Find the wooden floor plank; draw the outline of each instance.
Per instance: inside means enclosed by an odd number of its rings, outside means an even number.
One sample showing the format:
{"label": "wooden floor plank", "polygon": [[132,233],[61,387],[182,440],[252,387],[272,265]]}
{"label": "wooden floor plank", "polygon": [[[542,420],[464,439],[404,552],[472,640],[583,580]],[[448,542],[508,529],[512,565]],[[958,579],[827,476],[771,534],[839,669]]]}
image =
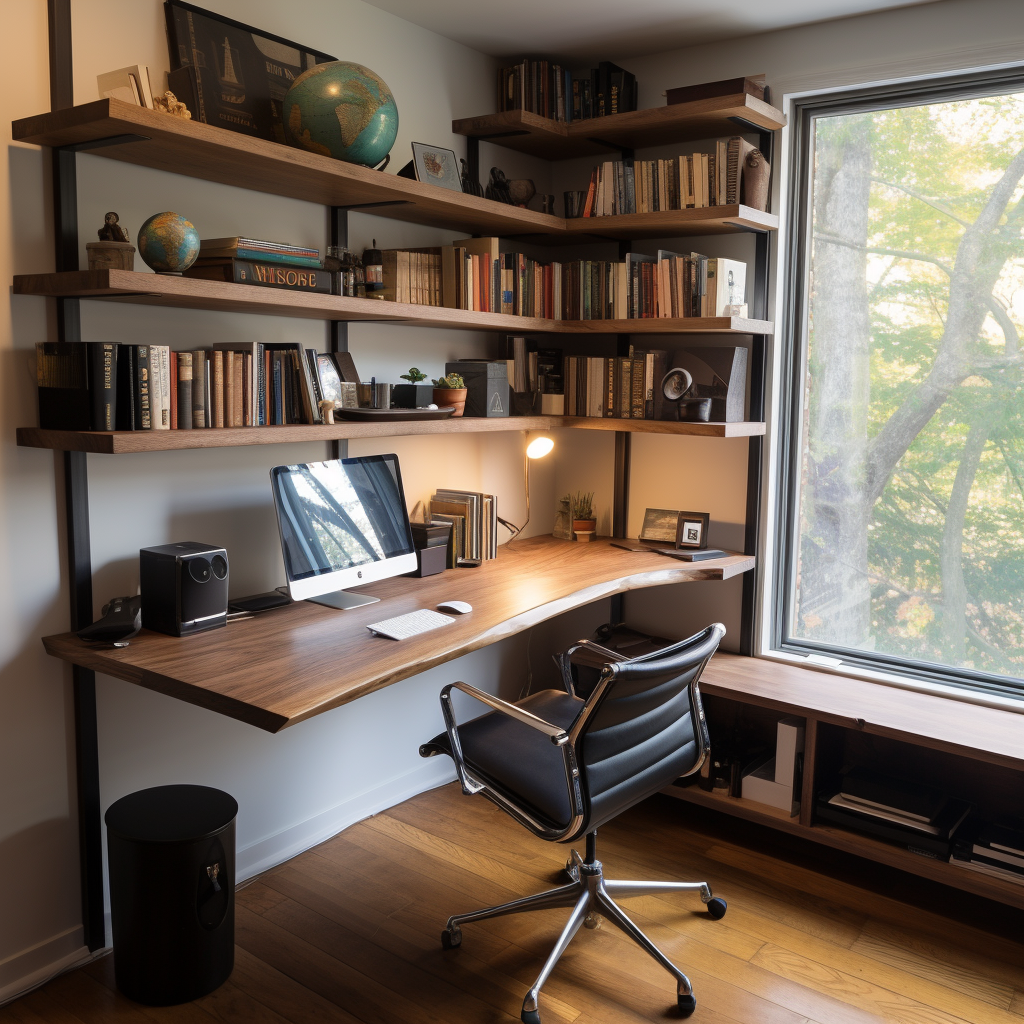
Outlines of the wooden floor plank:
{"label": "wooden floor plank", "polygon": [[[567,910],[520,914],[466,925],[460,949],[442,951],[439,934],[448,916],[560,885],[568,847],[539,841],[483,798],[465,798],[455,786],[445,786],[371,818],[245,885],[237,894],[235,972],[224,986],[191,1004],[158,1008],[135,1005],[116,991],[112,956],[93,961],[0,1010],[0,1024],[514,1024],[527,991],[569,914]],[[694,1024],[1024,1024],[1024,947],[1002,934],[950,921],[922,900],[916,907],[867,890],[811,861],[739,838],[735,823],[660,797],[632,809],[602,828],[598,849],[609,878],[704,880],[730,902],[727,917],[717,923],[687,894],[638,897],[622,902],[627,914],[691,977],[698,1003]],[[674,979],[606,920],[598,928],[579,932],[541,993],[544,1024],[650,1024],[674,1017]]]}

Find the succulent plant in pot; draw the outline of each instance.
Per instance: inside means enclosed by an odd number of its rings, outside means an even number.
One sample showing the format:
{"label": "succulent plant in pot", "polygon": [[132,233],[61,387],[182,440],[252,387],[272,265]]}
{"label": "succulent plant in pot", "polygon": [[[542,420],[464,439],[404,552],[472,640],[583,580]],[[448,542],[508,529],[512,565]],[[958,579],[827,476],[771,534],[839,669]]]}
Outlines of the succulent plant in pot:
{"label": "succulent plant in pot", "polygon": [[596,518],[593,507],[594,492],[578,492],[566,496],[572,521],[572,528],[577,540],[591,540],[596,531]]}
{"label": "succulent plant in pot", "polygon": [[401,408],[428,408],[433,401],[433,386],[429,383],[422,383],[427,380],[427,374],[412,366],[407,374],[401,375],[401,379],[409,383],[393,385],[392,394],[392,405]]}
{"label": "succulent plant in pot", "polygon": [[450,373],[441,378],[433,380],[433,402],[439,407],[453,406],[455,410],[453,417],[463,416],[466,402],[467,390],[464,380],[458,373]]}

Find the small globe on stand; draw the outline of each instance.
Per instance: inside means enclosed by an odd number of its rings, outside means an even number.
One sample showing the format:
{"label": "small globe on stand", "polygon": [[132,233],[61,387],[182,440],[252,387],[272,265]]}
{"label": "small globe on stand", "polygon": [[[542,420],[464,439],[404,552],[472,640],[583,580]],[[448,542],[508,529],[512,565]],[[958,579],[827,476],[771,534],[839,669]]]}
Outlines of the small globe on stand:
{"label": "small globe on stand", "polygon": [[351,62],[336,61],[317,65],[301,74],[290,87],[283,102],[283,117],[291,145],[348,162],[375,167],[388,156],[397,136],[398,126],[398,110],[390,90],[381,78],[369,69]]}
{"label": "small globe on stand", "polygon": [[193,224],[182,215],[172,212],[164,212],[153,215],[144,222],[138,233],[138,249],[142,258],[156,273],[179,275],[190,267],[199,256],[200,246],[199,234]]}

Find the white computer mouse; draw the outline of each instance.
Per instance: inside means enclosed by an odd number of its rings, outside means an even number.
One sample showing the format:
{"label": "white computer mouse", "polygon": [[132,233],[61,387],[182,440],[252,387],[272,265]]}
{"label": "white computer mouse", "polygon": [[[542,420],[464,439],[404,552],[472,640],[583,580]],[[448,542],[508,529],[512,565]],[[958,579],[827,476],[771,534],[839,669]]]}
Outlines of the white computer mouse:
{"label": "white computer mouse", "polygon": [[465,602],[456,600],[442,602],[437,605],[437,610],[441,612],[450,612],[456,614],[463,614],[473,611],[472,606]]}

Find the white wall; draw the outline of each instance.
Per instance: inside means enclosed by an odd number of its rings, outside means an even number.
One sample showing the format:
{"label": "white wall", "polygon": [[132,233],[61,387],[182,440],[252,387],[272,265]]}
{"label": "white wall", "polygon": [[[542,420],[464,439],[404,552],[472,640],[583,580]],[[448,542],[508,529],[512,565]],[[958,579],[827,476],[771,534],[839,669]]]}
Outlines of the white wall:
{"label": "white wall", "polygon": [[[32,344],[55,335],[44,300],[11,296],[6,286],[0,294],[0,572],[0,999],[81,952],[69,671],[44,655],[38,637],[67,629],[67,595],[58,501],[59,457],[14,446],[14,427],[35,422]],[[440,726],[436,697],[440,684],[455,677],[518,694],[532,652],[535,682],[548,677],[546,653],[566,637],[582,635],[607,612],[599,605],[534,631],[523,636],[417,677],[275,736],[102,676],[98,683],[103,804],[144,786],[183,780],[222,786],[238,797],[240,863],[253,871],[371,811],[437,781],[444,763],[417,761],[416,746]],[[226,544],[239,593],[266,589],[282,580],[266,471],[278,462],[324,458],[323,445],[89,458],[96,604],[135,587],[137,547],[187,537]],[[639,75],[642,105],[659,105],[667,87],[761,71],[779,91],[886,77],[911,69],[939,70],[1019,57],[1024,39],[1024,9],[1008,0],[958,0],[621,62]],[[412,139],[447,142],[461,155],[465,142],[451,137],[450,120],[491,108],[495,62],[355,0],[311,0],[287,6],[265,0],[206,0],[215,10],[373,67],[393,89],[402,116],[395,158],[401,166]],[[323,246],[327,228],[323,208],[85,156],[79,158],[82,244],[91,237],[109,208],[133,231],[149,213],[172,208],[189,215],[204,236],[247,232]],[[740,544],[747,444],[635,435],[629,528],[634,536],[646,505],[711,511],[713,544]],[[400,453],[411,503],[436,486],[456,483],[496,492],[509,519],[522,517],[520,435],[393,439],[386,447]],[[313,322],[88,303],[82,303],[84,338],[164,342],[191,348],[224,338],[297,338],[322,347],[325,328]],[[95,97],[95,73],[136,62],[167,68],[159,0],[75,0],[75,90],[79,103]],[[47,153],[11,143],[0,171],[0,279],[53,267]],[[10,53],[0,67],[0,122],[49,109],[45,0],[5,0],[4,23]],[[610,514],[612,434],[560,431],[555,455],[534,467],[532,533],[550,530],[553,497],[571,489],[595,489],[605,530]],[[390,374],[415,364],[436,371],[447,357],[486,351],[488,337],[433,330],[355,324],[351,346],[363,373]],[[629,618],[674,636],[719,617],[736,632],[740,583],[736,580],[628,595]],[[387,247],[436,241],[446,233],[354,214],[351,244],[359,249],[373,237]],[[535,178],[540,191],[573,187],[538,163],[484,145],[480,164]],[[746,239],[697,243],[712,255]],[[364,442],[350,446],[353,454],[383,449]]]}

